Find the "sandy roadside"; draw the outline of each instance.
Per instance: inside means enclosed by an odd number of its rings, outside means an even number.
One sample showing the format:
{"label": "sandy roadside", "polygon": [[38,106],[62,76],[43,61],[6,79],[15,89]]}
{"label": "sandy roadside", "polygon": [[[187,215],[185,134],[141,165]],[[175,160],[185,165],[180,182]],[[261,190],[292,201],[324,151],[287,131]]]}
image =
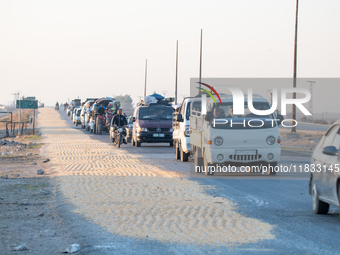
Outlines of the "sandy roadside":
{"label": "sandy roadside", "polygon": [[[28,250],[19,252],[22,254],[58,254],[58,250],[70,244],[73,240],[65,229],[64,224],[62,220],[56,211],[58,206],[56,198],[53,192],[53,182],[48,174],[49,170],[48,164],[41,163],[43,159],[40,155],[42,141],[38,136],[33,136],[22,139],[13,139],[13,141],[29,144],[26,148],[20,145],[14,146],[0,146],[0,176],[5,178],[0,178],[0,254],[13,254],[12,249],[24,243],[27,245]],[[37,169],[44,169],[45,175],[37,175]],[[11,138],[6,140],[12,141]],[[2,155],[7,153],[9,155]]]}
{"label": "sandy roadside", "polygon": [[231,245],[248,243],[275,238],[273,234],[273,226],[258,220],[246,217],[238,213],[234,204],[227,199],[211,196],[204,192],[204,188],[196,182],[181,178],[174,172],[164,171],[157,167],[142,163],[138,155],[127,153],[115,148],[110,144],[95,139],[79,130],[70,128],[58,115],[53,109],[42,109],[40,113],[41,119],[41,129],[44,135],[46,144],[45,153],[51,160],[51,175],[55,177],[56,187],[70,204],[74,205],[74,212],[101,227],[111,233],[123,236],[164,242],[201,245]]}

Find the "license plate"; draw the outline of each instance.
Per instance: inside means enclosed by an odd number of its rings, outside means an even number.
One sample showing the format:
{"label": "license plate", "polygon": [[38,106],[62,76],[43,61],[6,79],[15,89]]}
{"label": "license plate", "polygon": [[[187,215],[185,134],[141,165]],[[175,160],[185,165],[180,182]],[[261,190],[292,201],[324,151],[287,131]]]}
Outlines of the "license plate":
{"label": "license plate", "polygon": [[164,134],[153,134],[153,137],[164,137]]}
{"label": "license plate", "polygon": [[236,150],[235,153],[235,155],[257,155],[257,150]]}

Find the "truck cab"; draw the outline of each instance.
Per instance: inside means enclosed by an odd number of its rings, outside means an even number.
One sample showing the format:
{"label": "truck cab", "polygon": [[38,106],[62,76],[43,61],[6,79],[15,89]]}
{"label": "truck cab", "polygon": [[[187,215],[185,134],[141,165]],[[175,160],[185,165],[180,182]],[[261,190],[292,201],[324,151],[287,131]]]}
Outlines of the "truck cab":
{"label": "truck cab", "polygon": [[[202,103],[200,98],[195,99],[191,102],[190,111],[190,140],[195,157],[195,170],[205,172],[207,175],[214,174],[214,170],[219,169],[224,166],[244,166],[248,167],[255,166],[253,169],[261,170],[263,165],[269,169],[275,167],[280,158],[280,154],[281,150],[280,145],[281,140],[278,127],[281,121],[275,114],[263,115],[255,115],[249,111],[247,95],[244,100],[244,115],[233,115],[233,99],[231,95],[221,95],[222,104],[217,103],[210,98],[206,100],[206,115],[201,109]],[[271,106],[267,100],[257,95],[253,100],[253,105],[256,110],[268,110]],[[269,171],[268,174],[275,174],[275,171]]]}

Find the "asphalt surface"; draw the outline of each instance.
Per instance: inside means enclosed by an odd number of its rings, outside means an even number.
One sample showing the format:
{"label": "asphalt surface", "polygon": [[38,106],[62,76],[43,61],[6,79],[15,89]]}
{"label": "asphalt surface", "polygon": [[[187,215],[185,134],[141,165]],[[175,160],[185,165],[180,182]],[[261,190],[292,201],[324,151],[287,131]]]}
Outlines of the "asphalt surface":
{"label": "asphalt surface", "polygon": [[[217,175],[207,177],[202,174],[198,176],[190,172],[190,162],[181,162],[175,159],[174,149],[167,144],[143,144],[138,148],[129,145],[122,145],[121,150],[139,154],[145,163],[159,166],[166,171],[176,171],[193,180],[213,188],[208,192],[214,196],[219,196],[233,201],[237,204],[238,210],[241,214],[273,224],[275,239],[256,243],[230,247],[198,246],[140,240],[109,234],[99,227],[70,212],[72,205],[64,205],[60,212],[64,215],[65,221],[69,220],[74,225],[78,232],[80,228],[83,234],[82,239],[89,244],[82,252],[86,254],[227,254],[258,254],[262,253],[271,254],[339,254],[338,232],[340,228],[339,209],[331,206],[330,211],[327,215],[317,215],[313,214],[310,195],[308,193],[309,173],[295,171],[297,172],[279,173],[273,177],[261,174]],[[309,163],[311,154],[306,152],[282,150],[280,165],[287,166],[294,165],[298,167]],[[93,138],[110,143],[108,134],[98,136],[91,134]],[[62,118],[66,119],[72,128],[81,129],[72,124],[70,119],[67,120],[65,113],[62,113]],[[112,150],[116,149],[112,144]],[[91,235],[85,233],[96,233]]]}

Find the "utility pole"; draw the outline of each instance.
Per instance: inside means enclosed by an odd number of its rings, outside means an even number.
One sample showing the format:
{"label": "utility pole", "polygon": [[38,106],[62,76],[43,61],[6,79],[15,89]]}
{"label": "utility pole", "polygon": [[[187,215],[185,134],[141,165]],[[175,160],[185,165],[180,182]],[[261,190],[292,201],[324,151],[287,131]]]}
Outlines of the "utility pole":
{"label": "utility pole", "polygon": [[[296,0],[296,9],[295,30],[295,34],[294,53],[294,62],[293,81],[293,88],[296,88],[296,83],[297,65],[297,42],[298,24],[298,1],[300,0]],[[296,132],[296,128],[295,124],[296,118],[296,106],[294,103],[292,106],[292,119],[293,119],[292,123],[292,127],[291,132],[294,133]],[[296,94],[294,91],[293,95],[293,99],[296,99]]]}
{"label": "utility pole", "polygon": [[[12,95],[17,96],[17,99],[19,103],[19,126],[18,133],[20,136],[21,132],[20,130],[21,120],[21,106],[20,93],[18,90],[16,93],[12,93]],[[13,132],[15,132],[14,130]],[[16,106],[16,103],[15,104]]]}
{"label": "utility pole", "polygon": [[147,60],[146,58],[145,69],[145,79],[144,94],[144,99],[146,96],[146,92],[147,78]]}
{"label": "utility pole", "polygon": [[35,135],[35,103],[38,101],[34,100],[33,103],[33,135]]}
{"label": "utility pole", "polygon": [[177,39],[176,48],[176,71],[175,86],[175,105],[177,105],[177,89],[178,73],[178,41]]}
{"label": "utility pole", "polygon": [[[202,65],[202,32],[203,34],[202,30],[203,31],[201,28],[200,46],[200,60],[199,75],[199,88],[201,88],[201,81]],[[201,89],[199,89],[198,94],[202,93],[201,92]]]}

